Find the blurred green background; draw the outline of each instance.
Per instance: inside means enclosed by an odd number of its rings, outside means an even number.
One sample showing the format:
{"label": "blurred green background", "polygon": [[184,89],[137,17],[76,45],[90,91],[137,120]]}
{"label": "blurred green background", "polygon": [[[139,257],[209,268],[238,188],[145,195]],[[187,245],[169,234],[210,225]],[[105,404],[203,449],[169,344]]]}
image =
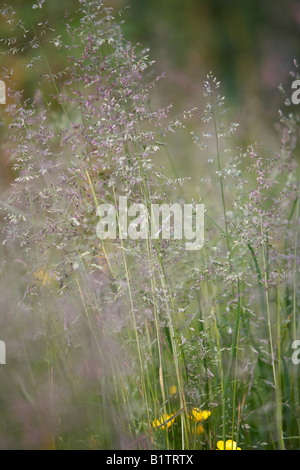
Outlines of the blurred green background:
{"label": "blurred green background", "polygon": [[[104,3],[117,9],[129,6],[123,18],[125,22],[123,28],[125,36],[134,43],[138,42],[151,49],[150,56],[156,61],[154,67],[156,74],[166,72],[166,79],[162,81],[154,95],[154,103],[162,106],[173,102],[175,114],[196,106],[201,109],[202,103],[201,93],[203,81],[210,70],[222,81],[222,90],[232,111],[232,120],[242,123],[239,133],[240,143],[248,143],[252,141],[267,141],[272,143],[275,122],[278,118],[278,108],[283,106],[278,86],[281,82],[289,90],[292,79],[289,73],[293,68],[293,60],[299,57],[300,2],[296,0],[253,0],[249,1],[229,0],[105,0]],[[32,9],[32,5],[37,2],[30,0],[14,0],[13,6],[19,18],[25,21],[33,38],[35,26],[42,20],[49,19],[49,24],[56,29],[55,36],[64,34],[63,18],[66,9],[77,20],[77,0],[47,0],[42,8]],[[24,65],[32,52],[26,52],[12,56],[1,57],[1,66],[15,68],[19,88],[25,90],[25,96],[33,97],[39,81],[39,76],[30,69],[25,69]],[[66,66],[65,52],[61,50],[54,54],[54,47],[47,53],[47,38],[42,39],[53,72],[58,72]],[[10,169],[8,152],[2,149],[0,156],[0,185],[5,186],[13,177]],[[1,18],[0,29],[2,39],[10,35],[7,26]],[[178,149],[179,154],[184,151],[185,141]]]}

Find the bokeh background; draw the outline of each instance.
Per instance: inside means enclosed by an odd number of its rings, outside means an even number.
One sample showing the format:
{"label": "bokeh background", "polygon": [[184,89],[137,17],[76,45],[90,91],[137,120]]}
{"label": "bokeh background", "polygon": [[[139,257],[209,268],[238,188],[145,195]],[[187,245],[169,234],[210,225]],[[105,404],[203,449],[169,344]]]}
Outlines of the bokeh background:
{"label": "bokeh background", "polygon": [[[128,6],[123,17],[124,21],[123,29],[126,39],[150,48],[151,57],[155,60],[154,69],[157,74],[166,73],[166,79],[161,81],[153,96],[154,103],[160,105],[174,104],[174,114],[197,106],[201,112],[202,100],[202,85],[207,73],[211,71],[222,81],[222,92],[226,96],[233,120],[240,123],[237,145],[246,145],[250,142],[266,142],[270,149],[278,147],[275,127],[278,119],[278,109],[282,107],[282,99],[277,86],[282,83],[286,89],[290,90],[292,79],[289,72],[293,69],[293,60],[299,57],[300,2],[296,0],[253,0],[249,1],[227,0],[106,0],[105,4],[118,10]],[[48,19],[59,35],[64,36],[64,14],[67,9],[77,22],[77,2],[73,0],[47,0],[42,9],[32,9],[33,0],[14,0],[13,6],[19,18],[25,21],[34,38],[35,26],[42,20]],[[25,97],[33,97],[40,79],[36,71],[24,67],[33,51],[27,50],[21,54],[1,57],[1,66],[15,69],[18,87],[25,90]],[[176,169],[184,177],[194,172],[197,155],[187,151],[188,142],[184,136],[172,143]],[[47,54],[47,36],[42,39],[53,74],[66,67],[66,57],[63,48],[55,53],[53,46]],[[0,157],[0,186],[7,187],[13,178],[9,160],[9,151],[1,149]],[[0,29],[2,39],[9,36],[9,28],[1,18]],[[22,40],[22,29],[18,33]],[[5,50],[3,42],[1,48]]]}

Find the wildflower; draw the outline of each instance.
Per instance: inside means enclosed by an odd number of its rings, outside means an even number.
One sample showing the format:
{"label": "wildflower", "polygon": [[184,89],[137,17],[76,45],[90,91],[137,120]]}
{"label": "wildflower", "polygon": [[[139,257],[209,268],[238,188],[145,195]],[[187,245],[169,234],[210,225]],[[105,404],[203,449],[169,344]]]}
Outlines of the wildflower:
{"label": "wildflower", "polygon": [[221,441],[221,440],[217,442],[217,450],[240,450],[242,449],[239,447],[237,447],[237,443],[234,441],[230,439],[225,442],[225,449],[224,448],[224,441]]}
{"label": "wildflower", "polygon": [[168,429],[172,424],[174,422],[175,418],[171,419],[172,418],[169,414],[165,414],[165,413],[158,419],[154,420],[152,424],[154,428],[165,429],[165,423],[167,427]]}
{"label": "wildflower", "polygon": [[207,420],[208,418],[211,414],[211,412],[207,410],[203,410],[203,411],[198,408],[193,408],[191,411],[190,418],[193,419],[197,422]]}
{"label": "wildflower", "polygon": [[204,428],[202,424],[200,422],[198,425],[197,423],[196,429],[194,428],[192,428],[192,433],[194,436],[195,432],[197,436],[204,434]]}
{"label": "wildflower", "polygon": [[177,391],[177,389],[176,385],[173,385],[169,387],[169,394],[172,395],[176,395]]}
{"label": "wildflower", "polygon": [[42,268],[40,269],[34,273],[34,277],[36,281],[39,281],[42,286],[45,286],[51,284],[53,280],[50,274],[45,268]]}

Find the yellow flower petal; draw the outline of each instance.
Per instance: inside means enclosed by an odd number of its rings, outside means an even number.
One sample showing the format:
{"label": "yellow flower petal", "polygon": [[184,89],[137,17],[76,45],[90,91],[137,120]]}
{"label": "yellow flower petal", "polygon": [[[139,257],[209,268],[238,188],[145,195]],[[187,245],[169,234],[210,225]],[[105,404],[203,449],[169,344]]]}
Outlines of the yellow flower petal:
{"label": "yellow flower petal", "polygon": [[224,450],[224,442],[223,441],[219,441],[218,440],[217,445],[218,450]]}
{"label": "yellow flower petal", "polygon": [[227,440],[226,443],[226,450],[241,450],[238,446],[237,448],[237,443],[235,441],[231,440]]}
{"label": "yellow flower petal", "polygon": [[[196,435],[198,436],[204,434],[204,429],[201,423],[199,423],[198,425],[197,423],[196,430]],[[195,432],[195,427],[193,427],[192,429],[192,433],[194,436]]]}
{"label": "yellow flower petal", "polygon": [[203,410],[203,419],[206,420],[207,420],[210,415],[211,415],[211,412],[207,410]]}
{"label": "yellow flower petal", "polygon": [[38,281],[44,286],[51,284],[52,280],[53,280],[46,268],[41,268],[41,269],[35,272],[34,275],[36,281]]}

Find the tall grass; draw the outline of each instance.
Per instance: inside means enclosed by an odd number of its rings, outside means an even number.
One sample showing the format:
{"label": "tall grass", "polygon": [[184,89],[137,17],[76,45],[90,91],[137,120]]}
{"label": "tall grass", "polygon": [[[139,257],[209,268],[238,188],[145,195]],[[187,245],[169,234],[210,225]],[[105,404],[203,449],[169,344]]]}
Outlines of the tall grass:
{"label": "tall grass", "polygon": [[[242,449],[299,449],[299,367],[292,362],[292,343],[299,335],[299,252],[299,174],[295,157],[298,151],[299,117],[292,111],[281,113],[279,153],[269,156],[261,143],[238,149],[234,135],[239,125],[230,122],[219,82],[210,72],[204,84],[199,113],[196,108],[171,118],[172,107],[153,110],[150,103],[151,91],[160,79],[152,75],[149,53],[123,39],[120,24],[100,0],[78,1],[82,20],[76,28],[66,13],[66,37],[57,37],[48,24],[41,22],[38,31],[33,31],[9,7],[1,11],[16,35],[6,42],[6,53],[13,53],[25,44],[37,52],[29,64],[42,79],[34,100],[25,100],[14,84],[13,71],[2,71],[8,90],[8,104],[2,112],[6,130],[6,143],[15,171],[15,182],[1,200],[1,338],[7,344],[7,364],[0,369],[0,448],[93,449],[217,449],[231,440]],[[193,184],[200,187],[206,210],[204,248],[190,253],[180,241],[155,239],[103,241],[96,237],[97,206],[106,202],[118,206],[118,195],[126,195],[131,203],[187,202],[185,192]],[[187,120],[200,129],[192,133],[191,142],[197,146],[199,178],[179,178],[167,145],[174,132],[188,132]],[[42,44],[46,35],[54,47],[67,49],[68,61],[66,70],[53,74]],[[168,176],[160,161],[168,161],[175,177]]]}

